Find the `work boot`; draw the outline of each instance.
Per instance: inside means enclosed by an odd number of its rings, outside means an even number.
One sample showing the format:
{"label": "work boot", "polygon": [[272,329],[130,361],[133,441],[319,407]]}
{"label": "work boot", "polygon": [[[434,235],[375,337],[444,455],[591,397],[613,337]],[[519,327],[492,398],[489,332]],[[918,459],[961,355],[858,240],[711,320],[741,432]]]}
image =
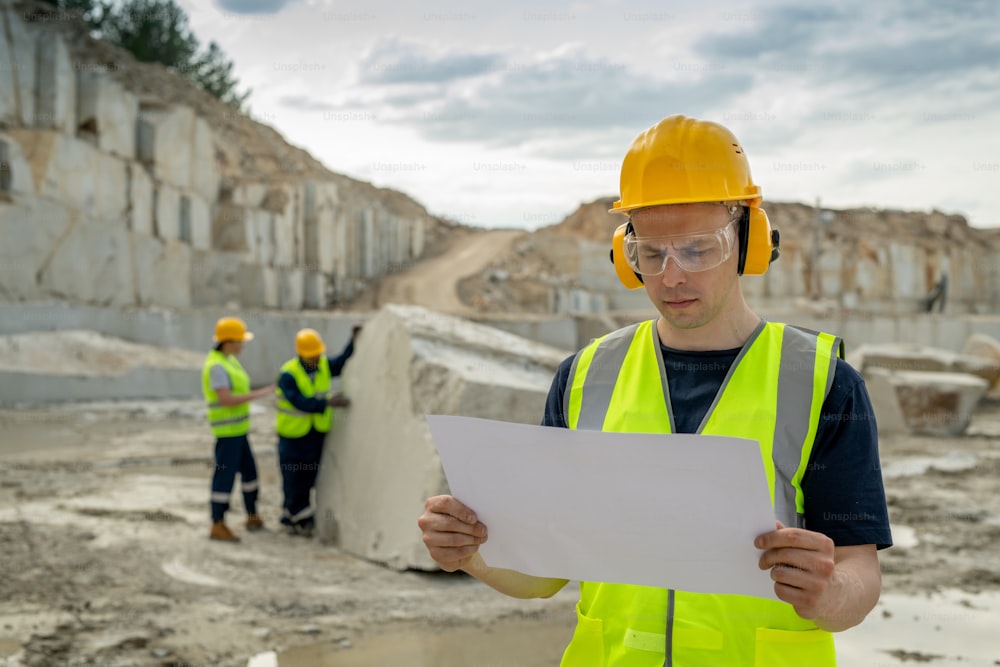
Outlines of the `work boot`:
{"label": "work boot", "polygon": [[260,516],[256,514],[251,514],[247,516],[246,525],[246,530],[253,532],[258,531],[264,529],[264,523]]}
{"label": "work boot", "polygon": [[225,524],[224,521],[217,521],[213,523],[210,535],[210,539],[215,540],[231,542],[239,542],[240,538],[233,534]]}

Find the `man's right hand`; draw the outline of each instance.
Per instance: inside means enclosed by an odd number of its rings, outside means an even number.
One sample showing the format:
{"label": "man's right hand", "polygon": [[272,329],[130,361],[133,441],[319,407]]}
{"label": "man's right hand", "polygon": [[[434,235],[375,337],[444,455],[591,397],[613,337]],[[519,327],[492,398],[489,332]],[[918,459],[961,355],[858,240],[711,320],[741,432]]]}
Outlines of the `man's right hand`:
{"label": "man's right hand", "polygon": [[443,570],[452,572],[466,567],[477,553],[480,545],[487,540],[487,527],[478,521],[475,512],[450,495],[442,495],[429,498],[425,501],[425,512],[417,521],[422,533],[422,539],[432,559],[440,565]]}
{"label": "man's right hand", "polygon": [[327,399],[327,405],[331,407],[348,407],[350,404],[350,399],[342,394],[336,393]]}

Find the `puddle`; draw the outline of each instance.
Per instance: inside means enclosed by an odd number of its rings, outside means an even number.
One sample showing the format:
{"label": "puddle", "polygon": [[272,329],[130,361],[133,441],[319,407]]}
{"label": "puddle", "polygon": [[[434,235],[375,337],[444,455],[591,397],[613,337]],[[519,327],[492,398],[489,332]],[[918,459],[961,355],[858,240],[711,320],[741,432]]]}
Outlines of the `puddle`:
{"label": "puddle", "polygon": [[335,665],[339,667],[385,667],[389,665],[412,667],[468,667],[472,665],[495,667],[551,667],[559,664],[564,649],[572,634],[572,627],[564,620],[557,621],[541,619],[534,621],[522,620],[498,623],[490,628],[451,628],[418,632],[413,630],[314,645],[254,656],[247,665],[254,667],[317,667],[321,665]]}
{"label": "puddle", "polygon": [[1000,623],[1000,593],[971,594],[959,591],[945,591],[939,594],[923,597],[883,594],[879,604],[863,624],[837,635],[838,662],[847,665],[900,665],[917,663],[934,667],[975,667],[1000,664],[1000,639],[996,636]]}

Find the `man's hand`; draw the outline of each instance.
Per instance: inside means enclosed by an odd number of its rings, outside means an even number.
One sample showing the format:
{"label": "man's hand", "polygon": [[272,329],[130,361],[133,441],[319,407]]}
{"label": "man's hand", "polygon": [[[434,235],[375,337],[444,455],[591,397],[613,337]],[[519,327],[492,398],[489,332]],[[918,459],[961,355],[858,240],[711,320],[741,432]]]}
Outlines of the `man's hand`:
{"label": "man's hand", "polygon": [[758,563],[762,570],[770,569],[777,597],[793,606],[799,617],[812,620],[822,629],[832,632],[844,630],[859,624],[874,607],[879,598],[881,589],[881,575],[876,548],[873,544],[836,547],[830,538],[818,532],[795,528],[787,528],[777,521],[777,530],[756,537],[754,544],[757,548],[765,550]]}
{"label": "man's hand", "polygon": [[342,394],[340,393],[335,393],[327,399],[327,405],[331,407],[348,407],[350,404],[350,399]]}
{"label": "man's hand", "polygon": [[485,525],[479,522],[474,512],[449,494],[428,498],[425,502],[425,512],[417,521],[423,535],[423,541],[432,559],[440,565],[443,570],[451,572],[467,567],[478,552],[479,546],[487,540],[487,530]]}
{"label": "man's hand", "polygon": [[805,619],[812,619],[824,613],[825,594],[830,586],[835,570],[834,541],[822,533],[796,528],[786,528],[778,521],[775,531],[758,536],[754,542],[756,547],[765,550],[759,561],[759,567],[763,570],[770,569],[776,595],[782,600],[792,605],[799,616]]}
{"label": "man's hand", "polygon": [[362,330],[362,324],[357,324],[352,327],[351,336],[351,340],[354,341],[356,340],[357,336]]}
{"label": "man's hand", "polygon": [[252,399],[263,398],[274,394],[276,388],[276,384],[270,384],[252,391],[251,393]]}

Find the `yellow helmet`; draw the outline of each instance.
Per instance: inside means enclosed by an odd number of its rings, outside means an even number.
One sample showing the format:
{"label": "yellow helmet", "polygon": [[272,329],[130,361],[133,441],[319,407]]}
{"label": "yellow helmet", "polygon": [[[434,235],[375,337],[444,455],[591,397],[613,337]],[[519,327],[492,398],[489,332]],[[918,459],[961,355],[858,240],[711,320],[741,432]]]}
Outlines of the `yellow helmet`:
{"label": "yellow helmet", "polygon": [[214,342],[243,342],[252,340],[254,337],[253,333],[248,331],[246,325],[241,319],[233,317],[225,317],[218,320],[215,326],[215,332],[213,338]]}
{"label": "yellow helmet", "polygon": [[310,328],[301,329],[296,335],[295,342],[295,348],[297,353],[300,357],[307,358],[318,356],[322,354],[325,350],[325,346],[323,341],[318,332]]}
{"label": "yellow helmet", "polygon": [[610,211],[620,213],[651,206],[673,204],[735,201],[746,200],[750,207],[760,206],[761,189],[753,183],[747,158],[736,137],[726,128],[714,122],[699,120],[680,115],[665,118],[636,137],[624,158],[620,179],[621,196]]}

